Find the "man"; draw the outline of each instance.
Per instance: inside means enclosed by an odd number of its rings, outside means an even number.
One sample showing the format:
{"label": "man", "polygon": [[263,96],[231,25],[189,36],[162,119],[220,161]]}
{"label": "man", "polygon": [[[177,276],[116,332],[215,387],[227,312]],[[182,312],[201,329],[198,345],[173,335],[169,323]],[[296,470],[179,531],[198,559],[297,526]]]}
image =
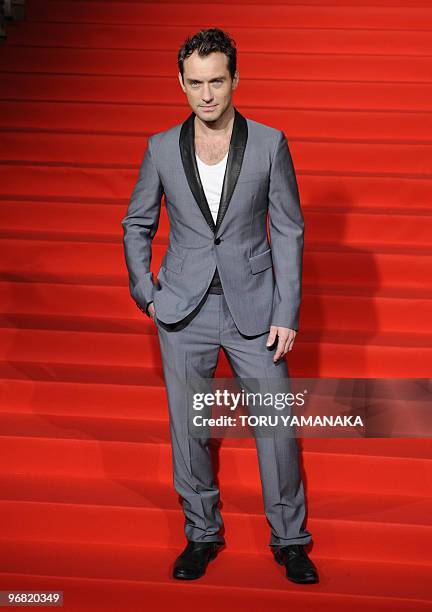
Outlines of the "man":
{"label": "man", "polygon": [[[304,227],[296,179],[287,141],[283,132],[244,117],[232,104],[232,93],[239,83],[234,42],[218,27],[202,31],[185,41],[178,54],[179,80],[193,113],[182,123],[150,137],[126,216],[122,221],[126,262],[129,271],[130,291],[139,308],[154,320],[159,338],[169,410],[175,488],[183,500],[187,546],[175,561],[173,576],[179,579],[194,579],[204,575],[209,560],[214,559],[225,540],[219,532],[223,524],[219,508],[219,490],[215,484],[208,445],[189,435],[187,424],[188,412],[185,389],[192,377],[213,378],[221,346],[224,350],[236,376],[244,378],[288,378],[284,355],[292,349],[298,326],[300,302]],[[288,579],[301,583],[318,582],[317,570],[302,546],[311,542],[311,534],[301,526],[305,517],[304,491],[299,469],[297,438],[279,439],[269,436],[255,439],[257,449],[266,516],[271,528],[270,544],[277,562],[285,566]],[[163,192],[170,224],[169,243],[154,285],[150,270],[151,244],[158,227]],[[270,246],[265,225],[269,212]]]}

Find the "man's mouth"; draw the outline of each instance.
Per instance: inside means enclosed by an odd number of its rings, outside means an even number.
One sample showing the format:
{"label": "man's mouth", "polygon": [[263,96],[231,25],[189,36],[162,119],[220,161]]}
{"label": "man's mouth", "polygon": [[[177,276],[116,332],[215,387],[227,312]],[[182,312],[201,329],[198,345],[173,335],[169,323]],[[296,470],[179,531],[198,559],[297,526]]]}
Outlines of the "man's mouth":
{"label": "man's mouth", "polygon": [[202,109],[206,111],[210,111],[214,110],[217,106],[218,105],[214,105],[210,106],[201,106]]}

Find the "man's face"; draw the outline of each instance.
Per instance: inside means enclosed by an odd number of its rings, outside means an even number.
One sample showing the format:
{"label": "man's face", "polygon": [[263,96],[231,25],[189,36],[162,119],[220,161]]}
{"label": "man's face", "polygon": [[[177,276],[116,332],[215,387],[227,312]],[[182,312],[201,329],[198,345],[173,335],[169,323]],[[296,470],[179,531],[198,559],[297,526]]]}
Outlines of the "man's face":
{"label": "man's face", "polygon": [[224,53],[214,52],[207,56],[201,58],[195,50],[184,62],[183,66],[184,72],[184,85],[179,71],[178,76],[180,84],[194,113],[204,122],[215,122],[231,104],[232,91],[237,87],[239,76],[237,70],[232,81],[228,68],[228,58]]}

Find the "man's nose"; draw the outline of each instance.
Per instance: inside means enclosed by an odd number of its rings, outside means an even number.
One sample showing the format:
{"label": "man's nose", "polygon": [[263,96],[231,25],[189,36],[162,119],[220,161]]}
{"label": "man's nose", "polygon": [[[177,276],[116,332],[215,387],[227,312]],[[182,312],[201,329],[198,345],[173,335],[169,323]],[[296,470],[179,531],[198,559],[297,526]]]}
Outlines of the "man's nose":
{"label": "man's nose", "polygon": [[204,85],[202,96],[203,101],[208,102],[212,100],[213,99],[213,95],[210,86],[206,85]]}

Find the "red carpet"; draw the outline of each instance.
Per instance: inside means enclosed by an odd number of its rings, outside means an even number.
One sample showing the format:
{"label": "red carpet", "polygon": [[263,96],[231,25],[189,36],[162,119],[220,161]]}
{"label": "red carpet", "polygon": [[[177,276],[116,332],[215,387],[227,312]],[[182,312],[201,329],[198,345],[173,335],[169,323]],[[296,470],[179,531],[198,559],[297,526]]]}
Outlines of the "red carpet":
{"label": "red carpet", "polygon": [[[320,570],[320,585],[299,586],[288,581],[268,550],[269,531],[263,511],[256,455],[252,440],[225,440],[216,458],[227,546],[200,581],[185,584],[171,579],[172,562],[184,545],[183,516],[172,482],[166,401],[158,343],[153,323],[136,308],[129,295],[120,221],[124,215],[149,135],[181,121],[190,113],[176,78],[176,53],[185,36],[216,24],[234,36],[239,50],[240,83],[233,100],[244,115],[285,130],[294,159],[306,225],[301,328],[288,363],[293,377],[430,377],[432,359],[431,142],[432,9],[429,1],[375,0],[283,2],[264,6],[261,1],[220,4],[28,0],[28,21],[7,23],[7,40],[0,48],[0,170],[2,223],[0,241],[0,497],[0,590],[64,590],[64,610],[140,611],[146,609],[263,610],[267,608],[341,612],[431,610],[432,488],[430,439],[300,440],[309,515],[307,524],[315,540],[310,554]],[[152,270],[157,273],[169,230],[164,208],[153,251]],[[232,375],[222,352],[217,375]]]}

